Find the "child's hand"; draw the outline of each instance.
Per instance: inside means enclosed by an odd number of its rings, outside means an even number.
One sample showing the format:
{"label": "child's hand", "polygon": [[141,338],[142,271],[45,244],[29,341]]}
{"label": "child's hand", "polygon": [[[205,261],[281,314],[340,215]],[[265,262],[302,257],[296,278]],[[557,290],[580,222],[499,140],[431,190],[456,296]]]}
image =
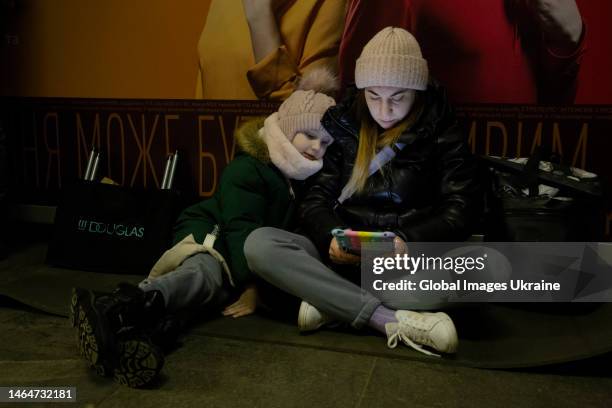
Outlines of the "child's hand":
{"label": "child's hand", "polygon": [[225,316],[230,316],[234,318],[245,316],[251,314],[255,312],[258,301],[258,295],[257,290],[255,284],[247,287],[236,302],[230,305],[223,310],[222,314]]}

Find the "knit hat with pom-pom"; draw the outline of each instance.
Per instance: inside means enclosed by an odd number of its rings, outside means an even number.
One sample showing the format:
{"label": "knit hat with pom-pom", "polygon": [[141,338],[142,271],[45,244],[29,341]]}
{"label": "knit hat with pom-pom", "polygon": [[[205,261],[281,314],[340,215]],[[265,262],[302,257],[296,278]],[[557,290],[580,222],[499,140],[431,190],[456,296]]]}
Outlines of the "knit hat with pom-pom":
{"label": "knit hat with pom-pom", "polygon": [[296,133],[301,132],[320,134],[325,131],[320,122],[323,115],[328,108],[335,105],[334,99],[322,92],[327,92],[332,91],[337,88],[337,80],[332,73],[327,70],[321,69],[317,69],[306,75],[301,80],[297,90],[292,93],[281,105],[278,110],[278,125],[289,141],[292,141]]}

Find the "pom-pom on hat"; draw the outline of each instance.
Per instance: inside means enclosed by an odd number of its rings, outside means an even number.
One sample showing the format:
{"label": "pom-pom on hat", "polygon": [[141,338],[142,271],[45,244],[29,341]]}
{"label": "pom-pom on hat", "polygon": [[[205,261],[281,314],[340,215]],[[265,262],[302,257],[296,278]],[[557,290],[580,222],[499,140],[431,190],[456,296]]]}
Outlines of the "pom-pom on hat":
{"label": "pom-pom on hat", "polygon": [[335,100],[328,95],[338,89],[338,82],[337,78],[330,70],[323,68],[316,68],[307,73],[300,81],[296,89],[281,105],[278,110],[278,125],[289,141],[292,141],[296,133],[301,132],[306,132],[321,135],[324,130],[320,122],[323,115],[328,108],[335,105]]}

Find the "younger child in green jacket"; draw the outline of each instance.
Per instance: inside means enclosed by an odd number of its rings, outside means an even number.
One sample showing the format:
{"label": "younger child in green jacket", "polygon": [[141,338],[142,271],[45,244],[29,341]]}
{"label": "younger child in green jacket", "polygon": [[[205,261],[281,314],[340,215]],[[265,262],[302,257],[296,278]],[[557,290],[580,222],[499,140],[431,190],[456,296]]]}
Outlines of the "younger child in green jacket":
{"label": "younger child in green jacket", "polygon": [[[333,139],[322,127],[320,121],[325,111],[335,104],[333,99],[321,92],[297,90],[282,104],[277,112],[263,120],[248,122],[236,132],[237,156],[224,170],[215,196],[183,210],[175,227],[175,245],[160,258],[148,277],[136,287],[122,284],[112,294],[98,294],[82,289],[74,289],[72,300],[72,322],[78,333],[78,345],[81,353],[101,375],[114,377],[117,382],[134,387],[146,385],[157,376],[162,367],[164,358],[159,339],[152,337],[153,327],[159,328],[163,316],[180,312],[225,307],[223,314],[236,317],[254,312],[256,294],[251,273],[247,265],[243,249],[246,238],[253,230],[267,225],[283,229],[290,228],[296,202],[291,180],[304,180],[321,169],[323,155]],[[241,294],[235,303],[230,300]]]}

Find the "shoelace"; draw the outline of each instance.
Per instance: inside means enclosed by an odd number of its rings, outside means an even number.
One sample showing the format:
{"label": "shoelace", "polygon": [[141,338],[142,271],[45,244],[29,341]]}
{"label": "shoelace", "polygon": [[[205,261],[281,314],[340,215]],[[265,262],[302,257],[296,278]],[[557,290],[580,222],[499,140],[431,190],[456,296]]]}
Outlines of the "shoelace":
{"label": "shoelace", "polygon": [[[400,340],[412,348],[424,354],[437,357],[440,357],[440,355],[425,349],[419,344],[412,340],[409,336],[405,335],[402,331],[402,324],[398,321],[396,331],[389,335],[387,344],[389,348],[395,348],[399,340]],[[423,333],[421,333],[421,337],[423,337]],[[419,330],[423,329],[417,328]]]}
{"label": "shoelace", "polygon": [[119,292],[115,291],[113,293],[101,296],[96,299],[96,303],[99,308],[104,311],[105,315],[108,320],[109,328],[111,330],[116,334],[129,330],[135,326],[135,324],[138,320],[138,314],[134,310],[130,311],[130,310],[135,308],[133,304],[138,304],[133,300],[127,298]]}

